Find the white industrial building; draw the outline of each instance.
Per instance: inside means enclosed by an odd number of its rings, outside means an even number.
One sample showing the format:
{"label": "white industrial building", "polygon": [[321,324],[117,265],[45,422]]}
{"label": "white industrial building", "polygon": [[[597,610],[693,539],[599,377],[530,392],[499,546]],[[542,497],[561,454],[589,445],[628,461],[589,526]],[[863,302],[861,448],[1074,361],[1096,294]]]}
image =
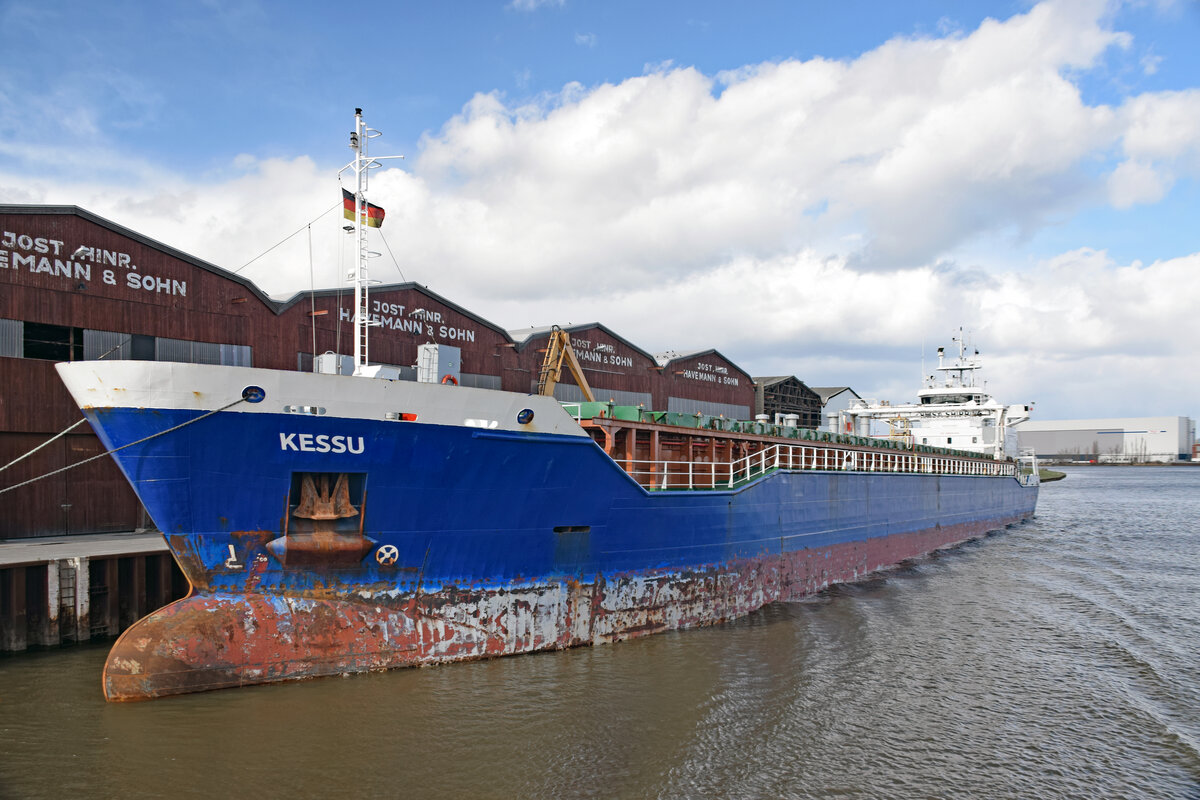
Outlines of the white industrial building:
{"label": "white industrial building", "polygon": [[1129,463],[1191,461],[1196,432],[1194,421],[1187,417],[1144,417],[1077,420],[1026,421],[1017,428],[1022,450],[1033,449],[1041,459],[1067,461],[1089,461],[1101,463]]}

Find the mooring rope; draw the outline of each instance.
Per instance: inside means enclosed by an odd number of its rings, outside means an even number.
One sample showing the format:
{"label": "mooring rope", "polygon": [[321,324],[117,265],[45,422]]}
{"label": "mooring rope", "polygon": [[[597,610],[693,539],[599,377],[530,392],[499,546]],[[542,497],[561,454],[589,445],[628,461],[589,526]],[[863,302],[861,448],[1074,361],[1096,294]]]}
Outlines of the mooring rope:
{"label": "mooring rope", "polygon": [[[64,472],[114,453],[175,431],[226,410],[244,401],[244,398],[240,398],[222,407],[211,411],[198,417],[184,422],[167,429],[85,459],[15,485],[0,489],[0,494],[2,494]],[[54,440],[85,420],[81,420],[72,426],[44,444],[17,459],[19,461]]]}
{"label": "mooring rope", "polygon": [[70,426],[38,446],[17,458],[0,468],[1,472],[16,464],[47,446],[63,436],[87,420],[82,418]]}

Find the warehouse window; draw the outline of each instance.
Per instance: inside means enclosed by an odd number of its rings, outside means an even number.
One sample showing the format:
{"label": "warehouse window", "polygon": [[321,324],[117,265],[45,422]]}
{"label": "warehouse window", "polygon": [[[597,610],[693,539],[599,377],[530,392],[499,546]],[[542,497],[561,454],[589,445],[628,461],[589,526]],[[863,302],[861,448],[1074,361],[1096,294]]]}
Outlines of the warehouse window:
{"label": "warehouse window", "polygon": [[121,333],[114,331],[100,331],[84,330],[83,335],[83,358],[89,361],[155,361],[155,337],[147,336],[143,333]]}
{"label": "warehouse window", "polygon": [[156,337],[154,360],[189,363],[214,364],[233,366],[251,366],[252,353],[249,345],[231,345]]}
{"label": "warehouse window", "polygon": [[155,337],[147,335],[142,335],[134,334],[132,337],[131,347],[132,353],[131,358],[134,360],[142,360],[151,361],[155,360]]}
{"label": "warehouse window", "polygon": [[16,320],[0,319],[0,356],[7,357],[23,357],[23,322]]}
{"label": "warehouse window", "polygon": [[0,355],[57,361],[104,360],[150,360],[242,366],[252,366],[252,350],[250,346],[180,340],[146,335],[92,330],[40,323],[0,320]]}
{"label": "warehouse window", "polygon": [[84,359],[83,330],[78,328],[29,322],[23,324],[23,348],[22,353],[25,358],[58,361],[76,361]]}
{"label": "warehouse window", "polygon": [[[723,416],[728,419],[745,420],[752,418],[750,406],[712,401],[695,400],[670,396],[668,400],[667,412],[690,414],[698,413],[711,416]],[[811,420],[806,417],[800,422],[800,427],[812,427],[817,423],[814,416]]]}
{"label": "warehouse window", "polygon": [[[494,390],[501,390],[501,380],[499,376],[467,373],[460,373],[459,380],[459,385],[464,386]],[[402,380],[405,376],[402,372]],[[413,378],[415,381],[415,373]]]}
{"label": "warehouse window", "polygon": [[[593,386],[593,395],[601,402],[611,401],[620,405],[652,407],[652,396],[648,393],[619,390]],[[581,389],[577,385],[559,382],[554,388],[554,397],[561,402],[577,403],[585,400]],[[530,393],[537,393],[537,381],[532,379]]]}
{"label": "warehouse window", "polygon": [[248,345],[221,344],[220,347],[220,363],[224,365],[250,367],[252,366],[252,348]]}
{"label": "warehouse window", "polygon": [[106,331],[89,330],[84,330],[84,360],[129,360],[134,359],[134,336],[130,334]]}

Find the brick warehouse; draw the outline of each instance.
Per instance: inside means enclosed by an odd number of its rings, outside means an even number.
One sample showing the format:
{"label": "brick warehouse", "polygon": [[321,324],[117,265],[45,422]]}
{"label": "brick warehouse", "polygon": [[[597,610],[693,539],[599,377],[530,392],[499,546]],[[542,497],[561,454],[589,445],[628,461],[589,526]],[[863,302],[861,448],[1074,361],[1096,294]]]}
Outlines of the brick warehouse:
{"label": "brick warehouse", "polygon": [[[0,396],[0,463],[8,464],[81,419],[52,367],[56,361],[104,358],[199,362],[293,370],[311,370],[314,354],[351,351],[353,292],[348,289],[301,293],[281,302],[268,297],[250,281],[73,206],[8,206],[0,206]],[[401,379],[415,379],[418,347],[426,342],[454,346],[462,351],[457,377],[463,385],[528,393],[536,383],[549,329],[511,333],[415,283],[375,287],[369,298],[377,326],[370,331],[371,362],[398,367]],[[714,350],[656,358],[599,323],[568,327],[588,380],[600,399],[664,410],[748,418],[755,402],[753,378]],[[7,493],[0,498],[0,538],[121,531],[153,526],[114,463],[106,457]],[[3,472],[1,489],[105,452],[98,439],[83,424]],[[568,377],[555,392],[562,400],[575,400],[579,390]]]}

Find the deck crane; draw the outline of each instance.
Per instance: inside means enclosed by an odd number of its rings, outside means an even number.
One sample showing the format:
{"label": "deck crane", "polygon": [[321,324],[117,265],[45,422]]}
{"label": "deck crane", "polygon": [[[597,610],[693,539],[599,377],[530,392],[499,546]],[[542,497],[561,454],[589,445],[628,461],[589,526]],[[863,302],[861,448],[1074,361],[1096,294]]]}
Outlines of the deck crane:
{"label": "deck crane", "polygon": [[583,373],[583,369],[579,362],[571,345],[569,335],[557,325],[553,325],[550,333],[545,357],[539,374],[537,394],[541,396],[553,396],[555,387],[562,375],[562,369],[564,360],[587,402],[594,402],[595,398]]}

